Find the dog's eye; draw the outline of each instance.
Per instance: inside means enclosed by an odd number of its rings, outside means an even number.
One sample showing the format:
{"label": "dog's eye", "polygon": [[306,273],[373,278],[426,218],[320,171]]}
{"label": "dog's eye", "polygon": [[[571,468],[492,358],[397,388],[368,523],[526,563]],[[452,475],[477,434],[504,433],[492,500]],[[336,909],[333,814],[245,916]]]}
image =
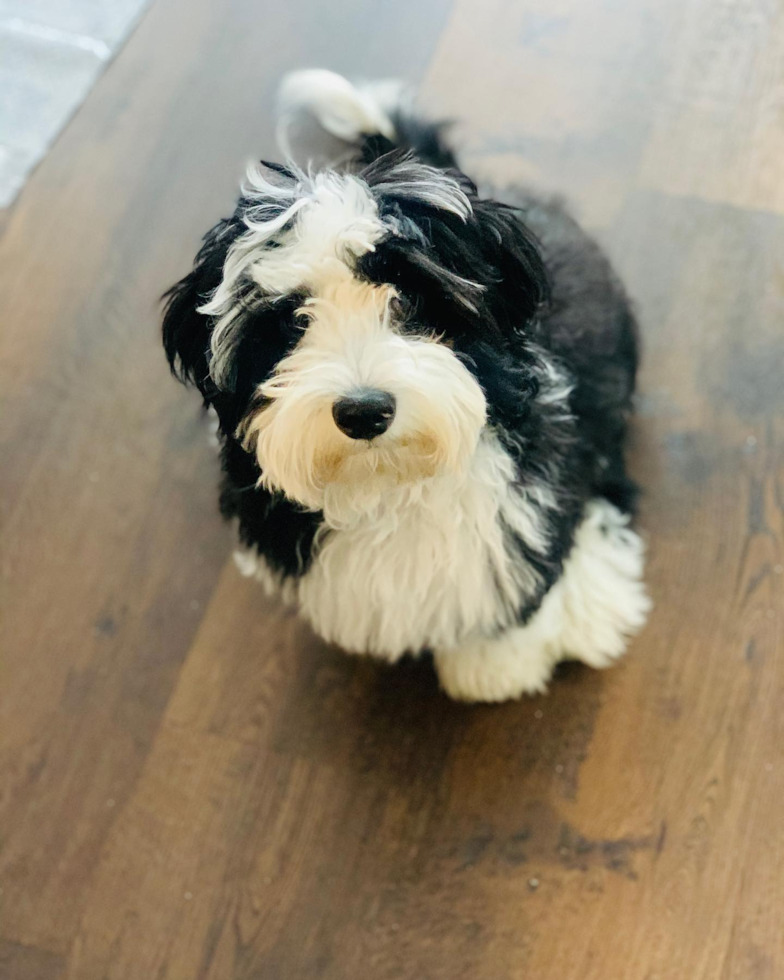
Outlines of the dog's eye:
{"label": "dog's eye", "polygon": [[310,318],[305,313],[297,312],[294,317],[294,326],[301,330],[305,331],[310,324]]}
{"label": "dog's eye", "polygon": [[391,316],[395,319],[402,319],[405,313],[405,307],[406,305],[402,299],[398,296],[393,296],[389,302],[389,309]]}

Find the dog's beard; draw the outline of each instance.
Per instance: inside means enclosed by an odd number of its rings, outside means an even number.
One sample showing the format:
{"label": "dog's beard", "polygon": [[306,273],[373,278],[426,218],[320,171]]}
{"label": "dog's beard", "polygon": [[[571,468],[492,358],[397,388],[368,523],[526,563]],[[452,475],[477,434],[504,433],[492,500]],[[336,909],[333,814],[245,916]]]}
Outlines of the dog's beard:
{"label": "dog's beard", "polygon": [[[255,451],[262,473],[261,482],[270,489],[279,490],[308,509],[322,511],[328,526],[344,527],[374,516],[384,506],[400,506],[416,496],[424,482],[444,474],[457,479],[467,471],[487,415],[484,395],[473,377],[449,349],[434,341],[393,336],[382,337],[372,350],[364,348],[360,363],[335,359],[307,346],[294,352],[280,364],[275,375],[259,389],[264,405],[246,420],[242,432],[246,447]],[[396,417],[389,431],[370,442],[350,439],[339,431],[332,417],[332,401],[358,384],[374,384],[395,394],[397,405]]]}

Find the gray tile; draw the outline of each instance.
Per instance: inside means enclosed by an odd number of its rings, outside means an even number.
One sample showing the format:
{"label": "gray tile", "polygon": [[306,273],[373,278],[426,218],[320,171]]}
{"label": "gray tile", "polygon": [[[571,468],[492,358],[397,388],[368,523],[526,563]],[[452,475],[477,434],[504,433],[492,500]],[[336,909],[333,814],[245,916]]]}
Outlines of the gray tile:
{"label": "gray tile", "polygon": [[116,46],[138,17],[149,0],[0,0],[0,21],[19,21],[101,41],[111,48]]}
{"label": "gray tile", "polygon": [[9,204],[24,178],[24,173],[37,163],[64,124],[81,102],[104,66],[104,62],[94,54],[78,48],[6,32],[0,28],[0,207]]}
{"label": "gray tile", "polygon": [[41,158],[88,92],[100,72],[150,0],[0,0],[0,208],[10,204],[30,171]]}

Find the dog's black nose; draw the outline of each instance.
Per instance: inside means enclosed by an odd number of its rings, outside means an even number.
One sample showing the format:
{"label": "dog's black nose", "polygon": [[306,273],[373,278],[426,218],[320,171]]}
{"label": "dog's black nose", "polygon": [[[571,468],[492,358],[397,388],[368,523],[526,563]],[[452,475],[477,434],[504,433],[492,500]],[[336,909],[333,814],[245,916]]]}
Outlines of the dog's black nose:
{"label": "dog's black nose", "polygon": [[363,440],[370,440],[384,433],[390,426],[394,418],[396,405],[394,397],[387,392],[371,389],[366,389],[350,396],[342,397],[334,402],[332,412],[334,420],[339,429],[352,439]]}

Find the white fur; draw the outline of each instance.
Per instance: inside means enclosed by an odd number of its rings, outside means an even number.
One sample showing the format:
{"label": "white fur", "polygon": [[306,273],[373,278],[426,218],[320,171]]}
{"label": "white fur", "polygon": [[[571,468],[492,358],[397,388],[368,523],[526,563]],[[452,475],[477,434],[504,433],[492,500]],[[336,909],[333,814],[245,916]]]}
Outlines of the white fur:
{"label": "white fur", "polygon": [[380,193],[393,189],[397,196],[407,196],[411,199],[417,199],[445,211],[452,212],[465,221],[473,210],[470,200],[457,181],[448,173],[420,162],[414,158],[405,157],[387,173],[387,179],[374,184],[374,190]]}
{"label": "white fur", "polygon": [[392,140],[395,132],[389,113],[396,103],[400,85],[393,90],[388,82],[385,88],[355,86],[342,76],[327,70],[312,69],[293,72],[285,76],[278,91],[278,111],[279,119],[278,142],[289,157],[287,129],[292,119],[305,110],[313,113],[325,130],[345,142],[354,143],[364,134],[379,133]]}
{"label": "white fur", "polygon": [[[444,475],[398,488],[385,495],[376,510],[347,527],[325,529],[317,546],[313,565],[300,580],[286,582],[288,597],[321,636],[351,652],[370,653],[393,662],[407,651],[417,652],[425,647],[455,646],[470,635],[490,632],[513,623],[517,610],[540,582],[534,570],[509,553],[499,517],[515,529],[531,548],[542,551],[546,545],[542,514],[531,501],[549,496],[538,487],[528,493],[515,484],[513,463],[494,437],[485,433],[462,480]],[[255,554],[253,567],[246,563],[246,574],[253,574],[274,590],[280,581]]]}
{"label": "white fur", "polygon": [[331,532],[310,571],[300,579],[281,581],[253,551],[237,553],[236,559],[243,572],[260,580],[269,594],[276,593],[299,610],[321,636],[351,652],[369,653],[393,661],[406,652],[434,646],[436,667],[444,690],[457,700],[496,702],[544,692],[558,661],[575,658],[595,668],[608,667],[625,652],[628,639],[643,626],[651,605],[643,584],[644,544],[628,526],[628,518],[606,501],[596,499],[588,507],[563,573],[528,624],[513,627],[515,609],[537,584],[535,574],[506,553],[497,518],[501,510],[507,519],[517,512],[517,531],[531,544],[541,540],[541,525],[527,495],[514,488],[503,461],[505,455],[492,438],[485,438],[476,452],[476,463],[464,485],[457,489],[446,481],[434,481],[424,488],[419,499],[347,531]]}
{"label": "white fur", "polygon": [[[211,336],[213,378],[219,386],[230,378],[232,357],[243,323],[243,311],[249,302],[269,302],[303,288],[310,296],[299,312],[310,321],[294,351],[280,361],[273,376],[259,387],[264,406],[245,420],[242,429],[248,446],[255,448],[266,486],[281,491],[308,508],[323,510],[330,526],[349,524],[373,511],[384,496],[422,480],[446,472],[459,479],[473,453],[486,417],[485,397],[475,379],[454,353],[431,337],[403,336],[389,317],[393,287],[372,285],[355,278],[354,261],[373,248],[381,236],[395,233],[394,221],[385,227],[369,187],[355,176],[326,173],[269,176],[259,170],[249,172],[246,196],[259,201],[244,216],[248,229],[228,251],[221,283],[199,312],[218,318]],[[387,433],[370,443],[350,439],[336,428],[331,414],[335,400],[363,387],[392,393],[398,404],[394,421]],[[410,177],[412,193],[466,216],[470,204],[452,177],[428,168],[417,185],[413,162],[403,160],[398,169],[403,193]],[[257,300],[237,299],[249,279],[259,287]]]}
{"label": "white fur", "polygon": [[[309,179],[308,194],[290,231],[280,237],[277,248],[262,251],[251,264],[248,271],[263,293],[283,295],[304,286],[316,291],[337,277],[345,279],[351,275],[349,264],[355,258],[373,250],[375,242],[384,235],[386,230],[379,219],[377,205],[365,184],[357,178],[322,172]],[[253,246],[265,245],[268,223],[249,218],[250,237],[254,238]],[[286,214],[299,204],[300,198]]]}
{"label": "white fur", "polygon": [[[259,201],[247,209],[244,219],[248,229],[229,249],[224,266],[222,281],[198,312],[217,318],[211,337],[212,358],[209,371],[217,385],[224,385],[229,377],[234,346],[239,337],[247,299],[238,303],[238,293],[248,279],[260,287],[255,302],[270,302],[303,289],[316,298],[332,292],[337,284],[353,281],[355,259],[375,249],[375,243],[385,235],[398,233],[394,218],[381,222],[376,201],[368,185],[356,176],[326,171],[310,174],[293,168],[293,178],[269,175],[257,167],[249,169],[244,192],[249,199]],[[464,219],[471,212],[470,202],[456,181],[448,174],[405,159],[392,171],[398,192],[454,212]],[[482,288],[454,275],[463,287]]]}
{"label": "white fur", "polygon": [[[557,661],[568,655],[601,668],[623,653],[627,637],[643,624],[649,603],[641,582],[643,546],[619,512],[602,500],[589,505],[564,571],[526,627],[515,626],[519,612],[542,585],[537,573],[511,544],[509,529],[533,551],[548,552],[546,511],[556,508],[556,498],[546,484],[519,486],[513,461],[486,424],[485,394],[462,361],[435,337],[410,335],[398,328],[391,311],[394,288],[360,281],[355,274],[356,261],[398,230],[394,217],[381,220],[375,196],[388,187],[336,172],[306,173],[293,166],[288,174],[251,169],[245,189],[247,230],[228,250],[221,283],[199,312],[215,318],[210,371],[218,386],[228,383],[235,346],[240,337],[248,304],[267,304],[298,291],[309,295],[299,313],[308,320],[299,342],[258,390],[262,400],[240,427],[246,447],[256,452],[264,485],[324,515],[310,568],[301,577],[283,580],[251,549],[237,552],[238,567],[296,606],[320,635],[350,651],[371,653],[388,660],[433,647],[442,684],[452,696],[469,700],[500,700],[543,689]],[[369,132],[394,135],[389,109],[378,94],[356,88],[333,73],[309,72],[290,76],[280,93],[284,114],[309,109],[329,132],[347,141]],[[419,200],[468,219],[472,204],[451,175],[404,157],[387,178],[396,195]],[[397,411],[388,431],[370,442],[350,439],[333,423],[334,400],[365,387],[393,394]],[[544,352],[540,352],[540,407],[568,419],[569,381]],[[461,302],[473,310],[479,285],[438,268]]]}
{"label": "white fur", "polygon": [[304,287],[316,294],[328,284],[352,278],[350,264],[356,257],[374,249],[374,242],[384,235],[385,229],[378,217],[377,206],[366,185],[355,177],[326,172],[310,176],[299,174],[295,183],[282,187],[257,170],[249,170],[245,193],[264,202],[246,212],[245,220],[248,230],[232,246],[227,256],[222,281],[208,301],[199,308],[199,312],[218,317],[211,339],[212,354],[211,375],[220,386],[225,380],[241,320],[236,291],[244,280],[251,279],[259,286],[259,300],[267,296],[271,301]]}
{"label": "white fur", "polygon": [[470,701],[501,701],[544,691],[556,664],[563,659],[577,659],[595,668],[606,668],[624,653],[628,639],[643,626],[651,605],[642,581],[645,548],[639,536],[628,527],[628,518],[605,500],[595,500],[589,505],[562,574],[528,624],[508,631],[495,639],[477,638],[455,649],[444,647],[434,654],[441,685],[452,698]]}
{"label": "white fur", "polygon": [[[279,125],[278,141],[286,156],[291,160],[288,138],[288,128],[300,113],[311,113],[327,132],[347,143],[358,144],[364,136],[378,134],[394,140],[395,129],[392,117],[397,110],[410,111],[411,95],[399,81],[387,80],[355,85],[338,74],[324,70],[305,70],[292,73],[284,77],[278,92]],[[468,197],[454,178],[440,169],[426,165],[413,158],[403,158],[389,175],[389,180],[398,195],[406,192],[437,207],[453,212],[465,219],[473,210]],[[382,192],[388,185],[380,182],[376,188]]]}
{"label": "white fur", "polygon": [[[475,379],[450,349],[432,339],[404,336],[396,331],[390,319],[388,300],[394,294],[389,287],[376,287],[349,279],[308,302],[303,309],[312,321],[294,351],[279,363],[275,374],[259,388],[268,403],[246,421],[246,443],[255,447],[266,487],[280,490],[309,508],[322,510],[330,527],[352,525],[361,516],[371,516],[390,495],[408,495],[421,479],[446,474],[459,481],[472,457],[486,417],[485,397]],[[360,388],[376,388],[393,394],[398,408],[390,430],[371,442],[350,439],[335,426],[331,409],[336,399]]]}
{"label": "white fur", "polygon": [[538,354],[538,368],[541,387],[537,397],[538,404],[545,407],[558,405],[562,410],[557,416],[551,414],[551,418],[563,421],[571,419],[571,414],[569,408],[569,398],[575,386],[554,362],[548,352],[534,344],[529,344],[529,350]]}
{"label": "white fur", "polygon": [[284,579],[270,568],[254,548],[242,546],[236,549],[233,556],[236,567],[244,577],[253,578],[261,584],[267,596],[280,598],[287,605],[295,605],[297,598],[297,587],[294,579]]}

